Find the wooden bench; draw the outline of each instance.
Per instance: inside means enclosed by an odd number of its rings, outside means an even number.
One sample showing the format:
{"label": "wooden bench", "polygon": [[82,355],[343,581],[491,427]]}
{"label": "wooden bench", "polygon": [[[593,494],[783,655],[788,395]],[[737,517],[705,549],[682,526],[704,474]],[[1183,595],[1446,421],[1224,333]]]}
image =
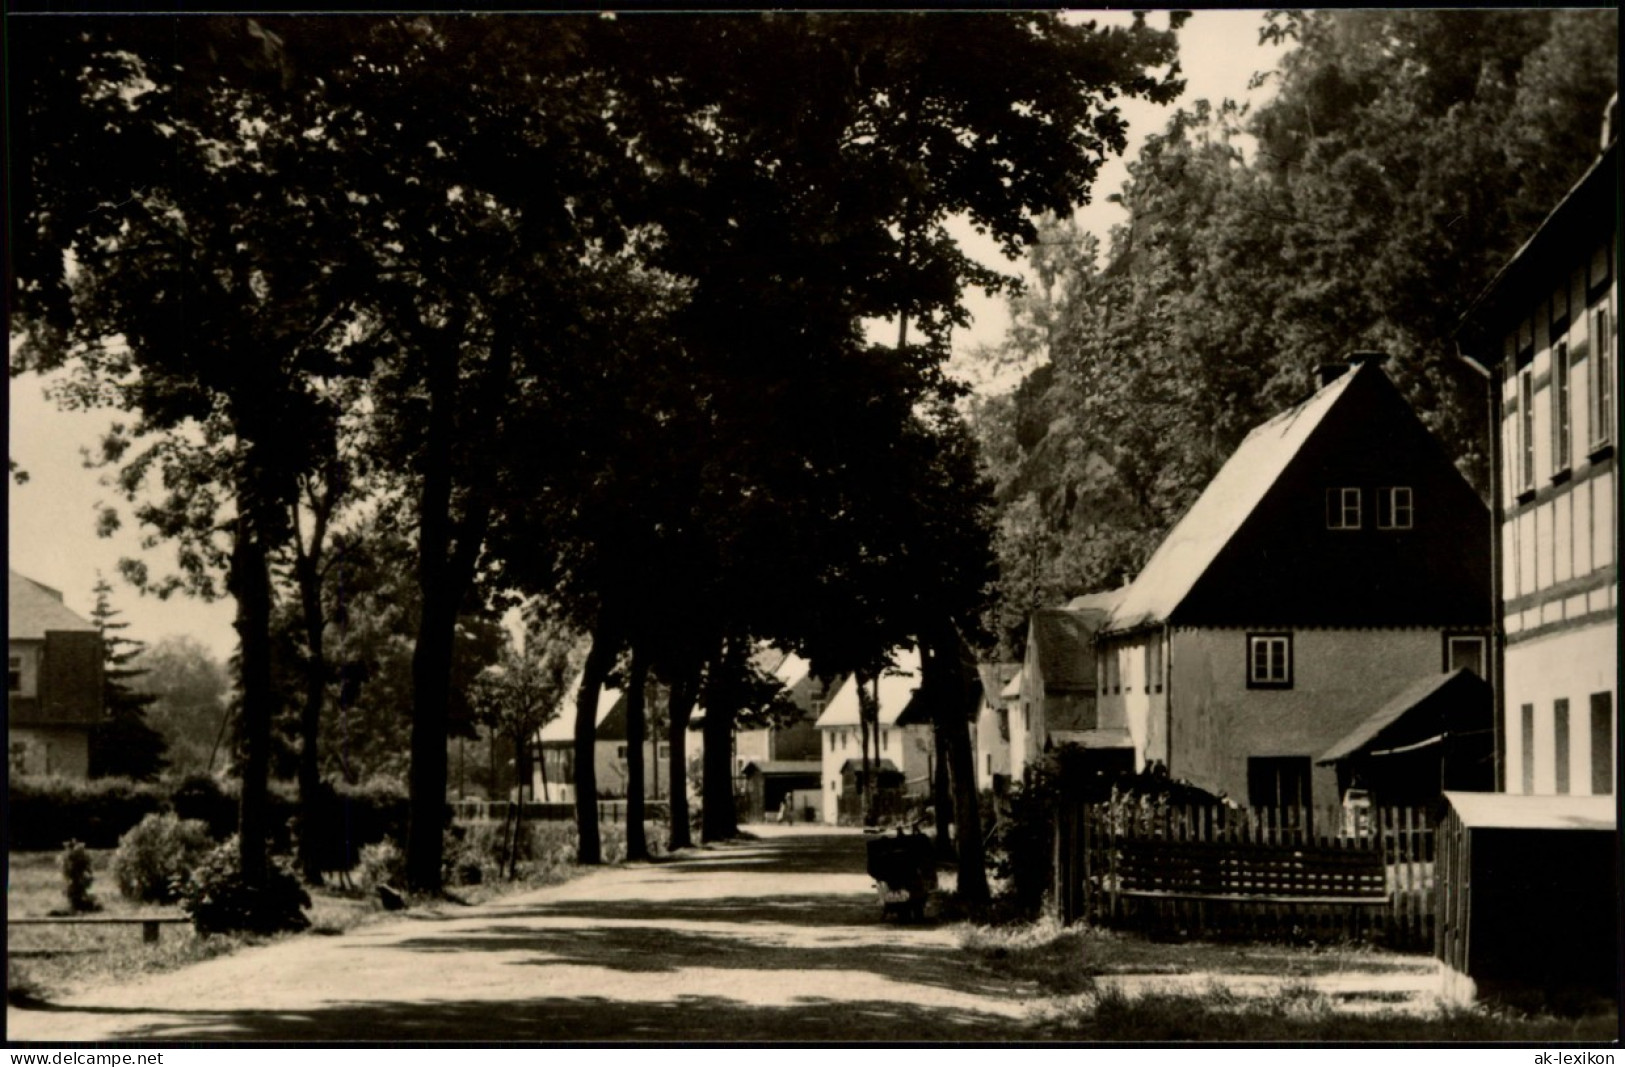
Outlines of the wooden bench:
{"label": "wooden bench", "polygon": [[190,924],[191,920],[183,916],[100,916],[90,915],[28,918],[7,918],[7,926],[26,925],[132,925],[139,924],[142,928],[142,939],[144,943],[158,943],[161,926],[171,924]]}

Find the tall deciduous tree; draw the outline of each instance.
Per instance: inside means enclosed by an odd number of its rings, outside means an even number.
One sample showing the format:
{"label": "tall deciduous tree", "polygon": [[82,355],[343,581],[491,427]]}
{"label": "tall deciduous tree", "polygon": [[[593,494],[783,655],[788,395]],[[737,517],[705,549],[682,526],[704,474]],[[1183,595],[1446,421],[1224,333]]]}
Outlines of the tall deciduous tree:
{"label": "tall deciduous tree", "polygon": [[[212,588],[211,565],[225,564],[226,586],[238,602],[244,755],[239,860],[250,885],[265,877],[270,730],[277,703],[270,666],[271,557],[286,535],[286,508],[313,439],[307,378],[335,372],[352,307],[340,283],[344,231],[317,192],[321,137],[309,137],[310,84],[289,82],[277,57],[279,41],[250,19],[203,23],[186,35],[160,20],[41,27],[20,50],[19,115],[30,189],[14,225],[17,309],[24,318],[23,366],[45,369],[69,364],[79,373],[66,398],[80,404],[111,403],[139,416],[133,427],[116,427],[103,452],[117,463],[134,439],[152,442],[123,471],[123,488],[134,493],[147,469],[161,468],[170,496],[138,512],[161,535],[180,538],[183,568],[194,589]],[[189,495],[187,487],[208,484],[218,490]],[[226,547],[213,536],[229,530]]]}

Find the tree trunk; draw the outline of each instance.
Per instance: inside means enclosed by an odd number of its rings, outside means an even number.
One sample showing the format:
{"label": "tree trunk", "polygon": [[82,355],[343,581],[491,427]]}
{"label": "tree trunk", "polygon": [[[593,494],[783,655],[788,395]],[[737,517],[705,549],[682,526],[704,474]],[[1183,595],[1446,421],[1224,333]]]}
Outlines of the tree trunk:
{"label": "tree trunk", "polygon": [[974,754],[970,746],[969,715],[974,694],[968,679],[974,675],[974,665],[967,662],[964,645],[953,624],[943,624],[922,640],[923,668],[928,673],[921,683],[932,688],[931,710],[936,731],[947,741],[949,769],[953,795],[958,857],[957,893],[962,902],[985,903],[989,898],[974,772]]}
{"label": "tree trunk", "polygon": [[516,732],[514,737],[515,753],[514,763],[516,772],[515,821],[509,873],[510,880],[517,877],[517,863],[522,844],[525,840],[524,832],[525,818],[525,785],[529,779],[528,748],[523,730]]}
{"label": "tree trunk", "polygon": [[673,684],[668,715],[669,743],[669,851],[692,847],[688,799],[686,755],[686,735],[698,691],[698,668],[681,674]]}
{"label": "tree trunk", "polygon": [[306,689],[300,719],[301,746],[298,773],[301,830],[298,847],[301,872],[305,883],[314,886],[322,885],[322,860],[319,843],[322,833],[317,824],[323,815],[318,809],[320,784],[319,729],[326,688],[326,668],[324,642],[325,622],[321,605],[320,576],[314,559],[302,555],[296,566],[305,622],[308,657],[306,668]]}
{"label": "tree trunk", "polygon": [[951,834],[953,803],[950,781],[948,750],[951,741],[940,726],[934,724],[932,733],[934,769],[932,783],[933,806],[935,825],[935,852],[940,860],[953,860],[956,854]]}
{"label": "tree trunk", "polygon": [[703,727],[704,759],[701,839],[705,844],[737,837],[738,828],[733,791],[733,724],[735,713],[736,680],[744,659],[736,641],[730,640],[724,644],[714,671],[714,682],[710,690]]}
{"label": "tree trunk", "polygon": [[602,847],[598,819],[595,757],[597,709],[600,691],[618,652],[619,640],[601,616],[584,668],[581,686],[577,695],[574,739],[575,787],[578,839],[578,862],[586,866],[602,863]]}
{"label": "tree trunk", "polygon": [[[870,677],[859,675],[856,680],[860,719],[860,733],[863,781],[860,790],[862,798],[863,822],[865,826],[876,826],[880,816],[876,809],[877,779],[879,766],[878,675]],[[871,737],[873,741],[874,756],[871,760]]]}
{"label": "tree trunk", "polygon": [[644,760],[647,660],[634,643],[627,690],[626,731],[628,770],[628,791],[626,813],[626,859],[644,861],[650,859],[645,831]]}
{"label": "tree trunk", "polygon": [[273,686],[270,637],[272,598],[268,547],[252,516],[253,506],[240,491],[237,504],[242,511],[237,521],[231,568],[231,587],[237,601],[236,629],[239,637],[243,757],[239,815],[239,861],[243,880],[251,887],[265,886],[268,869],[269,804],[268,783],[272,721],[278,704]]}

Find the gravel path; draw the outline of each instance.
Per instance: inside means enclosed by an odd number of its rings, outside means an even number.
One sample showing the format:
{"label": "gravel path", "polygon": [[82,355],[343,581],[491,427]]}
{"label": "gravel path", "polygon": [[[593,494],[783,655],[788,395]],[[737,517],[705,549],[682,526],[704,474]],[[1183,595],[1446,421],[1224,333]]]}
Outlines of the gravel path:
{"label": "gravel path", "polygon": [[478,906],[381,922],[335,937],[299,937],[131,983],[79,993],[43,1009],[8,1009],[7,1036],[14,1041],[294,1042],[663,1041],[925,1041],[989,1039],[1018,1032],[1030,994],[970,967],[948,928],[883,923],[863,863],[862,839],[852,831],[766,827],[759,841],[691,852],[666,862],[597,871],[569,883]]}

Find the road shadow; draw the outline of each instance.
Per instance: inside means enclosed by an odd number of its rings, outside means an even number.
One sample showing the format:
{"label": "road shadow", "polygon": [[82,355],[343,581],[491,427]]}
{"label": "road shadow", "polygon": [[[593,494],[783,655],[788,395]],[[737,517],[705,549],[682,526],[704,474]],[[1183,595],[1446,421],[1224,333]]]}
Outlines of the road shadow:
{"label": "road shadow", "polygon": [[483,1000],[383,1003],[362,1000],[338,1003],[312,1011],[165,1011],[142,1025],[125,1009],[72,1008],[91,1014],[110,1012],[131,1017],[133,1023],[118,1036],[120,1041],[168,1043],[184,1042],[282,1045],[373,1043],[543,1044],[592,1043],[878,1043],[895,1044],[1019,1040],[1030,1032],[1017,1021],[995,1014],[891,1002],[795,998],[785,1005],[755,1006],[721,997],[684,996],[643,1002],[560,996],[490,1002]]}
{"label": "road shadow", "polygon": [[797,974],[824,971],[862,972],[893,982],[992,997],[1009,996],[1013,982],[975,965],[954,945],[912,943],[905,941],[856,942],[845,938],[817,941],[778,939],[770,928],[709,930],[675,929],[653,918],[622,924],[591,926],[573,924],[557,928],[496,924],[400,942],[399,949],[417,953],[462,955],[483,952],[517,954],[516,964],[543,968],[596,967],[635,973],[670,974],[693,968],[760,971],[763,982],[774,988],[795,989]]}
{"label": "road shadow", "polygon": [[865,838],[855,835],[795,835],[736,842],[683,851],[656,861],[654,865],[666,870],[686,870],[725,873],[749,873],[767,871],[789,875],[810,875],[823,874],[864,875],[866,859]]}

